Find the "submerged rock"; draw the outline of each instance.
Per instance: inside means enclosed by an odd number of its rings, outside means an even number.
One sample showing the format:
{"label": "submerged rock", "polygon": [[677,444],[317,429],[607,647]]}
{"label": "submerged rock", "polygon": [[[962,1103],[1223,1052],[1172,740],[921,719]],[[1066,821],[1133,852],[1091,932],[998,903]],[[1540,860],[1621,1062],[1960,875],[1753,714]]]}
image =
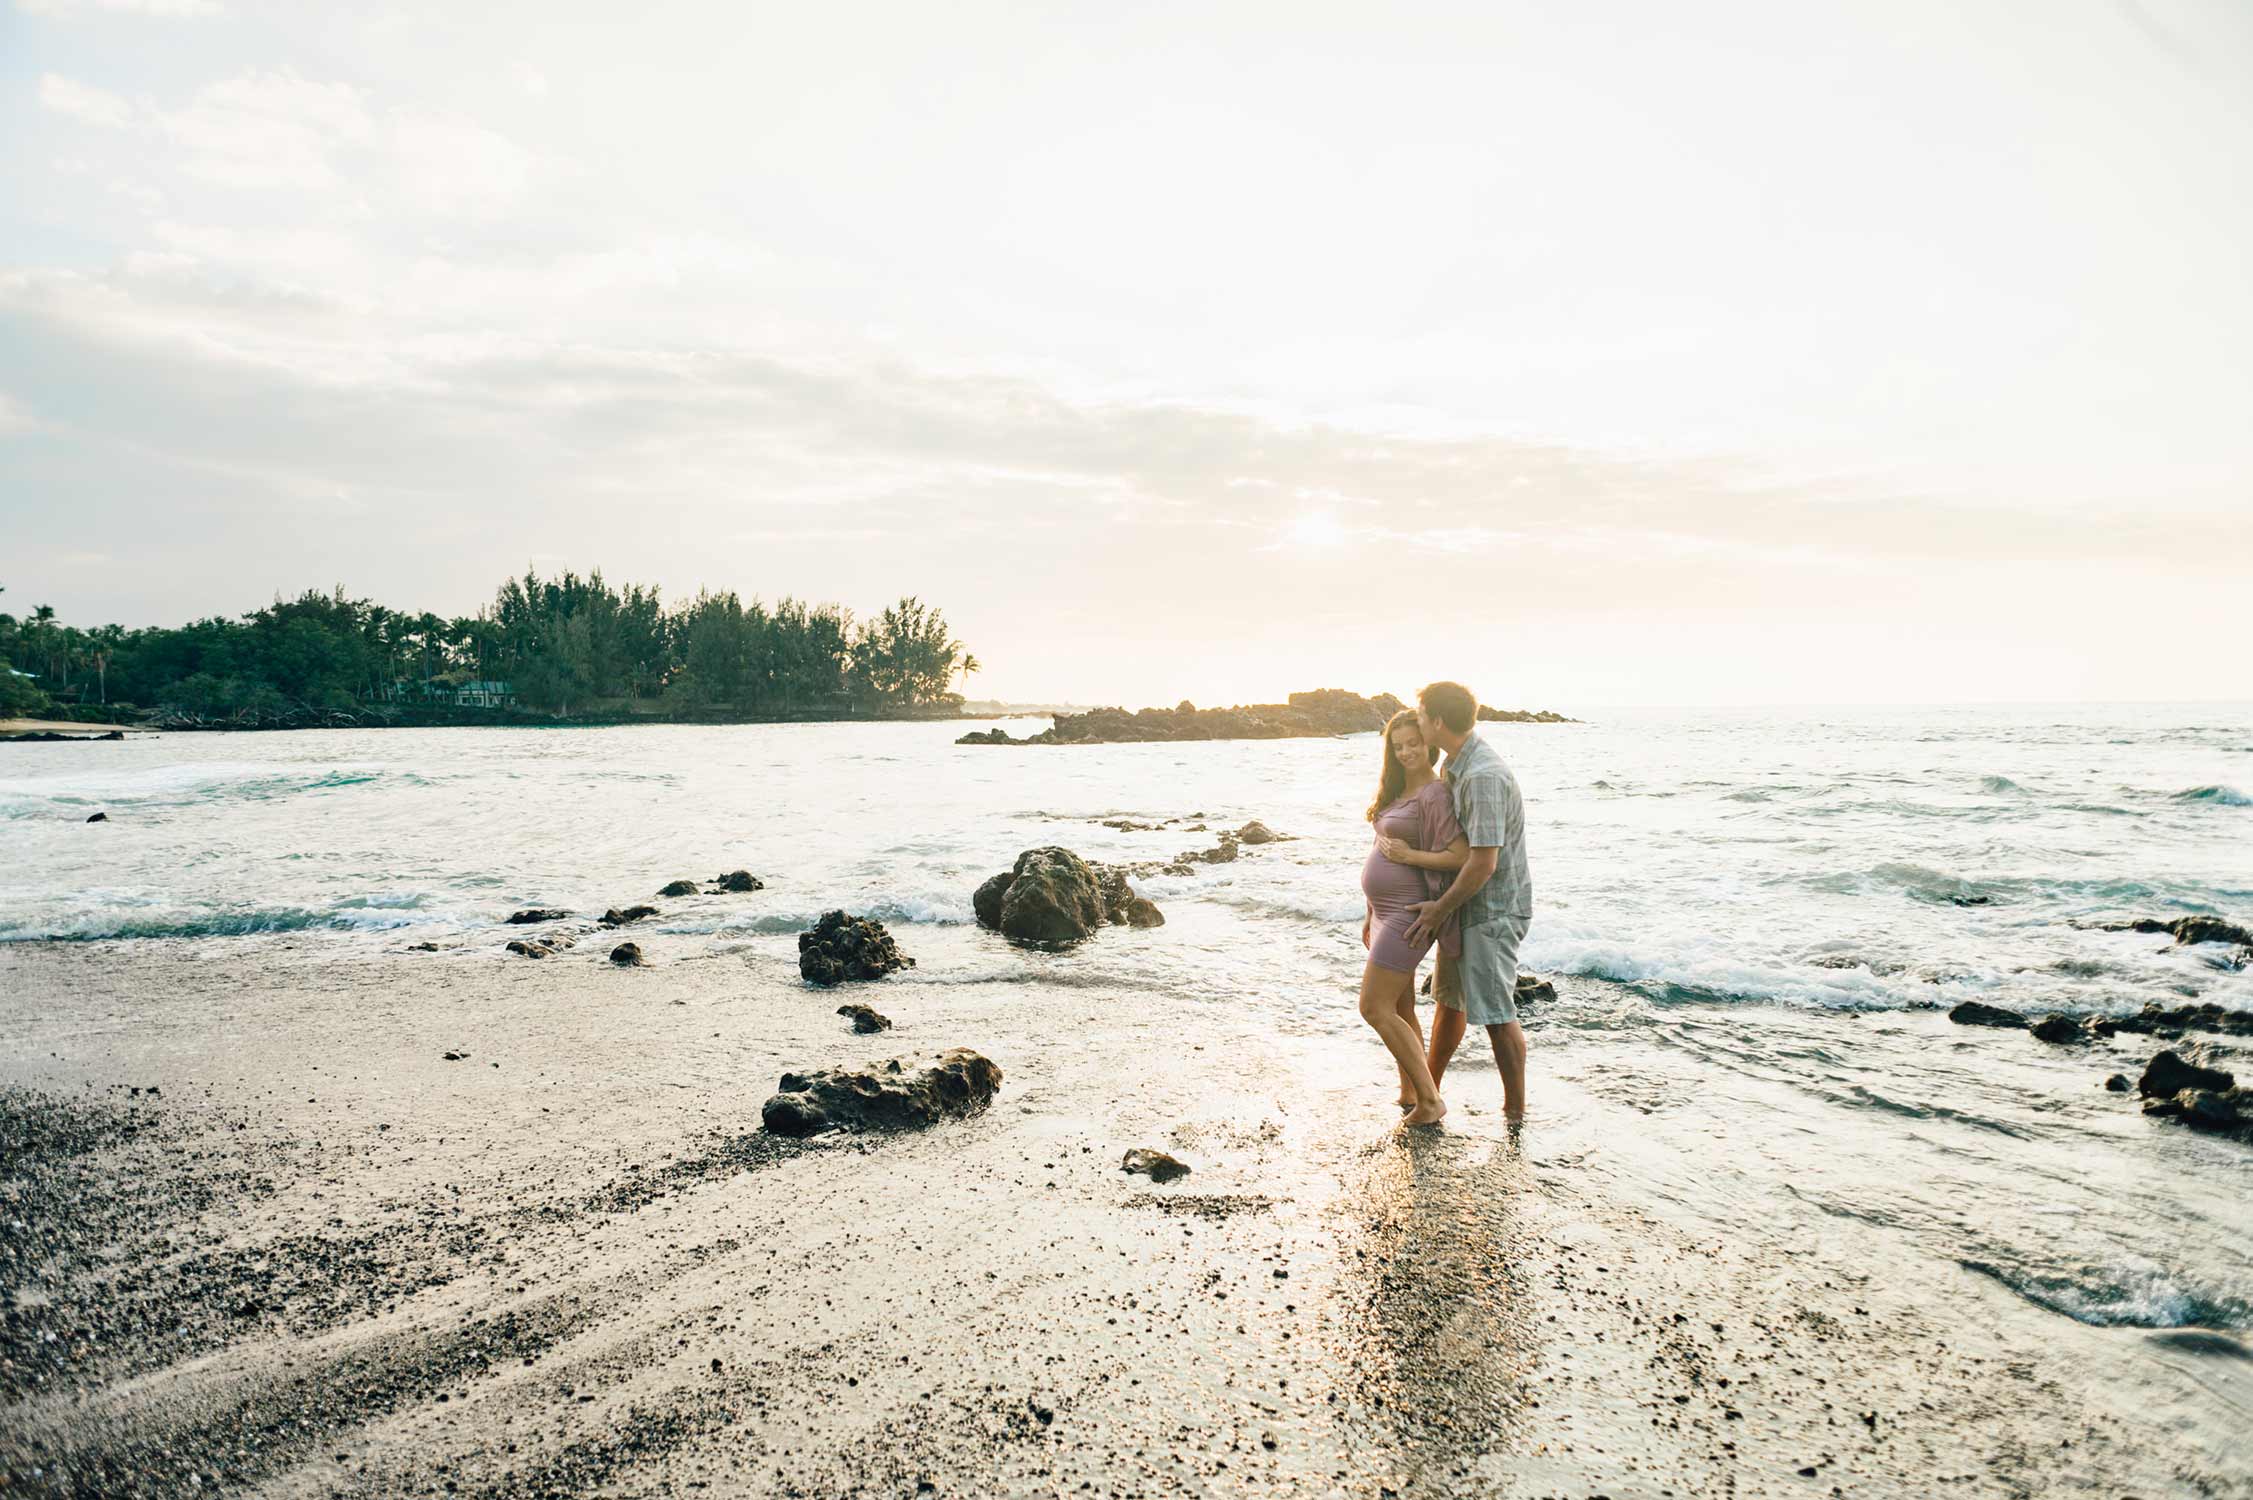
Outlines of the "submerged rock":
{"label": "submerged rock", "polygon": [[568,919],[569,912],[553,909],[532,908],[517,911],[506,919],[508,925],[530,925]]}
{"label": "submerged rock", "polygon": [[2131,1082],[2125,1074],[2116,1073],[2107,1077],[2104,1081],[2103,1086],[2107,1091],[2119,1093],[2128,1092],[2132,1086]]}
{"label": "submerged rock", "polygon": [[96,812],[88,817],[85,821],[90,824],[109,821],[106,812]]}
{"label": "submerged rock", "polygon": [[1252,819],[1235,831],[1234,837],[1244,845],[1261,845],[1281,841],[1287,837],[1275,832],[1258,819]]}
{"label": "submerged rock", "polygon": [[2171,1049],[2158,1053],[2147,1066],[2137,1085],[2138,1092],[2145,1097],[2171,1097],[2186,1089],[2225,1090],[2234,1087],[2235,1077],[2226,1071],[2201,1066],[2189,1061]]}
{"label": "submerged rock", "polygon": [[612,908],[606,911],[600,920],[601,925],[612,927],[627,925],[640,920],[661,915],[660,910],[651,905],[641,904],[622,909]]}
{"label": "submerged rock", "polygon": [[1554,1001],[1557,993],[1553,983],[1532,974],[1522,972],[1516,977],[1514,999],[1520,1005],[1534,1001]]}
{"label": "submerged rock", "polygon": [[2179,946],[2206,943],[2227,943],[2253,947],[2253,931],[2210,914],[2196,914],[2165,921],[2147,918],[2074,925],[2092,926],[2095,930],[2171,935]]}
{"label": "submerged rock", "polygon": [[1171,1155],[1151,1148],[1135,1148],[1127,1151],[1122,1161],[1122,1171],[1129,1173],[1145,1173],[1153,1182],[1162,1184],[1189,1174],[1192,1168]]}
{"label": "submerged rock", "polygon": [[854,1032],[858,1034],[873,1034],[893,1027],[891,1020],[863,1004],[845,1004],[837,1008],[836,1014],[851,1021]]}
{"label": "submerged rock", "polygon": [[829,1130],[893,1130],[925,1127],[941,1119],[972,1114],[988,1104],[1003,1080],[1002,1069],[975,1051],[958,1047],[936,1057],[934,1065],[909,1072],[898,1058],[864,1069],[825,1070],[808,1074],[786,1073],[780,1078],[779,1091],[766,1101],[761,1112],[766,1130],[779,1135],[803,1137]]}
{"label": "submerged rock", "polygon": [[633,967],[646,966],[644,956],[637,943],[624,942],[617,945],[610,953],[609,960],[612,964],[624,967]]}
{"label": "submerged rock", "polygon": [[2031,1028],[2035,1038],[2050,1043],[2066,1044],[2088,1042],[2090,1036],[2082,1020],[2060,1013],[2052,1013]]}
{"label": "submerged rock", "polygon": [[1948,1012],[1948,1019],[1957,1024],[2012,1029],[2030,1029],[2029,1020],[2019,1013],[1979,1002],[1967,1000],[1958,1004]]}
{"label": "submerged rock", "polygon": [[657,895],[663,898],[674,898],[697,895],[698,888],[694,881],[686,879],[676,879],[661,888]]}
{"label": "submerged rock", "polygon": [[548,943],[534,941],[512,940],[506,944],[506,951],[530,958],[544,958],[550,956],[557,950]]}
{"label": "submerged rock", "polygon": [[714,878],[712,893],[751,893],[764,889],[764,883],[746,870],[736,870]]}
{"label": "submerged rock", "polygon": [[410,945],[405,951],[412,952],[440,952],[440,945],[433,941],[425,941]]}
{"label": "submerged rock", "polygon": [[813,929],[798,935],[801,975],[808,981],[820,985],[879,979],[893,971],[913,965],[915,960],[902,954],[882,923],[835,910],[822,914]]}

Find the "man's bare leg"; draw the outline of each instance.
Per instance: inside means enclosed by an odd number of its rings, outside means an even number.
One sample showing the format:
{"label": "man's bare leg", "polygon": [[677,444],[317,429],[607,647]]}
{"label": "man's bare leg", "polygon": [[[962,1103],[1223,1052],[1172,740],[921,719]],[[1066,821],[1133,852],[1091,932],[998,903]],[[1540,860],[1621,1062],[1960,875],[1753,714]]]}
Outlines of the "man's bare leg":
{"label": "man's bare leg", "polygon": [[1492,1045],[1504,1091],[1506,1117],[1512,1121],[1522,1120],[1525,1108],[1527,1042],[1521,1025],[1514,1021],[1498,1025],[1489,1025],[1486,1029]]}
{"label": "man's bare leg", "polygon": [[1465,1016],[1460,1006],[1459,976],[1452,960],[1440,953],[1435,966],[1434,993],[1436,1002],[1426,1059],[1428,1071],[1436,1083],[1443,1075],[1467,1029]]}

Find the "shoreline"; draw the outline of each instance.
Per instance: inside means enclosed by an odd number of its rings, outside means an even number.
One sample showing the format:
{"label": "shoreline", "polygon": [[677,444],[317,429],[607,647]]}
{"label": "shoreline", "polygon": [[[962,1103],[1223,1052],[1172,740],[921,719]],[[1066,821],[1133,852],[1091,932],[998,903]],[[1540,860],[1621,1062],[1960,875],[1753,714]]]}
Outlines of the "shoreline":
{"label": "shoreline", "polygon": [[[1621,1099],[1616,1044],[1533,1021],[1536,1116],[1520,1135],[1504,1129],[1491,1063],[1475,1040],[1446,1081],[1455,1112],[1432,1134],[1399,1130],[1375,1051],[1359,1037],[1280,1032],[1240,1009],[1183,1009],[1160,985],[1074,988],[1071,1026],[1055,1022],[1059,960],[1026,956],[1020,978],[944,983],[944,952],[911,977],[810,992],[766,949],[653,944],[654,969],[616,971],[590,954],[539,965],[391,955],[292,968],[318,940],[255,938],[183,952],[18,944],[0,953],[0,1089],[30,1261],[49,1274],[9,1310],[0,1467],[31,1493],[120,1493],[259,1483],[262,1493],[548,1495],[703,1484],[714,1494],[1147,1494],[1656,1495],[2253,1493],[2241,1423],[2253,1362],[2229,1335],[2086,1325],[2039,1310],[1971,1266],[1933,1262],[1893,1234],[1818,1212],[1753,1235],[1713,1222],[1664,1189],[1674,1174],[1765,1170],[1687,1112]],[[986,1113],[915,1134],[782,1145],[756,1130],[759,1103],[783,1069],[927,1054],[960,1044],[993,1056],[1006,1080]],[[1868,1020],[1773,1014],[1716,1019],[1846,1042]],[[1926,1016],[1890,1020],[2009,1067],[2005,1041]],[[1164,1188],[1118,1171],[1120,1152],[1165,1148],[1195,1170]],[[879,1004],[898,1029],[857,1039],[829,1012],[842,997]],[[1649,1160],[1625,1176],[1585,1150],[1626,1130]],[[1622,1005],[1616,986],[1567,979],[1559,1006]],[[1683,1056],[1672,1086],[1690,1099],[1725,1082]]]}

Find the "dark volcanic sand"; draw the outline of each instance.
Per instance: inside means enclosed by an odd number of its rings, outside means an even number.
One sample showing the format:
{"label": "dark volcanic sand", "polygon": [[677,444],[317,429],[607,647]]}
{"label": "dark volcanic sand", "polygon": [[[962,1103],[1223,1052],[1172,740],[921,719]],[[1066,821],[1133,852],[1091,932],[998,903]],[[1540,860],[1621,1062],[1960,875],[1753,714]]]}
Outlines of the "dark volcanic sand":
{"label": "dark volcanic sand", "polygon": [[[1164,993],[1067,985],[1068,967],[1026,962],[1056,982],[870,985],[896,1030],[857,1038],[774,957],[656,952],[652,970],[620,970],[580,952],[533,964],[456,953],[322,962],[317,943],[250,941],[198,949],[23,947],[0,953],[0,1150],[4,1150],[0,1463],[8,1494],[1039,1495],[2249,1495],[2253,1361],[2226,1335],[2084,1327],[1835,1215],[1726,1233],[1654,1195],[1607,1193],[1573,1160],[1503,1130],[1483,1048],[1457,1064],[1446,1131],[1401,1132],[1374,1041],[1276,1036],[1245,1011],[1184,1017]],[[778,1143],[756,1132],[759,1106],[781,1070],[928,1053],[973,1045],[1008,1074],[988,1114],[901,1139]],[[1691,1170],[1736,1169],[1697,1129],[1695,1075],[1670,1081],[1694,1106],[1665,1117]],[[1194,1169],[1163,1188],[1118,1169],[1129,1146],[1167,1149]],[[1570,1098],[1577,1085],[1535,1026],[1537,1103]],[[1599,988],[1571,982],[1559,1004],[1589,1003]]]}

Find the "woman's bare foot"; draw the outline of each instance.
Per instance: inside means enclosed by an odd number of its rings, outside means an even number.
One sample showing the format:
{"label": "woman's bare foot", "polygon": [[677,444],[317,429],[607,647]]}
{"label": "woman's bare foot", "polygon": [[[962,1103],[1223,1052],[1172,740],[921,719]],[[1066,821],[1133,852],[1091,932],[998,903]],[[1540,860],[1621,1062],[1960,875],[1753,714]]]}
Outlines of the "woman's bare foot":
{"label": "woman's bare foot", "polygon": [[1444,1100],[1435,1099],[1428,1105],[1419,1105],[1412,1109],[1404,1118],[1404,1123],[1410,1126],[1427,1126],[1436,1124],[1447,1114],[1448,1108]]}

